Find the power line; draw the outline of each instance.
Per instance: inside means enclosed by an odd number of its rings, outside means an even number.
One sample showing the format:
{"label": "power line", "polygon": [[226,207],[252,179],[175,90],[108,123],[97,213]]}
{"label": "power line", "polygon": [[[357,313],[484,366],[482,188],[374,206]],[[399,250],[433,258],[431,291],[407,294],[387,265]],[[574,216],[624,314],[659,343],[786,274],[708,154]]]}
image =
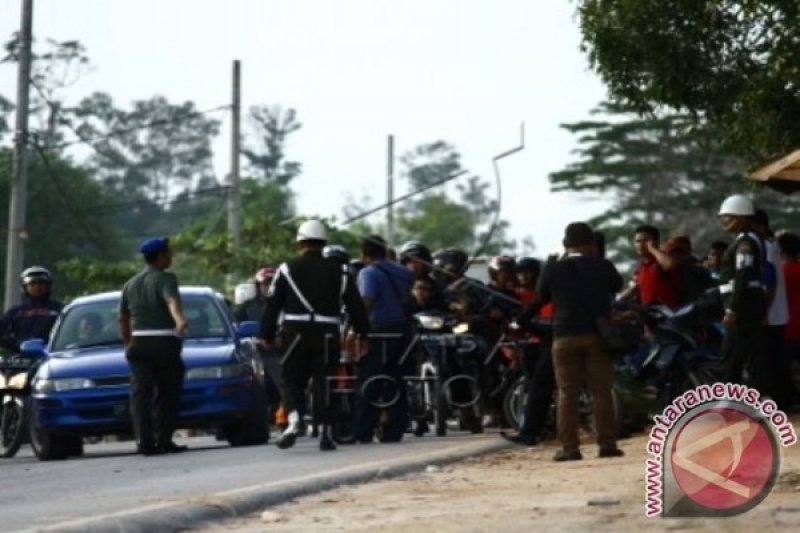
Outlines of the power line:
{"label": "power line", "polygon": [[82,215],[80,211],[75,209],[75,204],[71,201],[69,193],[63,185],[60,178],[57,173],[53,170],[47,155],[37,141],[32,144],[43,162],[45,168],[59,192],[59,196],[69,211],[71,212],[78,224],[98,251],[107,259],[112,259],[105,247],[100,241]]}
{"label": "power line", "polygon": [[[85,144],[98,154],[106,159],[115,163],[119,163],[119,157],[109,155],[100,150],[94,143],[138,130],[177,123],[198,116],[214,112],[229,110],[232,106],[228,104],[194,112],[187,113],[180,117],[175,117],[168,119],[160,119],[128,128],[113,130],[105,135],[92,138],[85,138],[62,112],[61,108],[48,98],[41,87],[31,78],[31,84],[43,100],[53,112],[61,117],[60,123],[67,126],[80,140],[61,143],[50,148],[57,150],[78,144]],[[218,186],[191,192],[192,196],[182,197],[164,201],[157,201],[145,199],[102,205],[83,210],[85,214],[111,212],[145,206],[158,206],[162,207],[195,199],[196,196],[221,192],[228,192],[229,186]],[[41,150],[41,146],[37,146],[37,150]]]}
{"label": "power line", "polygon": [[[231,108],[230,103],[212,108],[187,113],[183,116],[156,120],[135,126],[113,130],[104,135],[90,138],[79,138],[79,140],[70,141],[54,145],[52,149],[61,149],[79,144],[86,144],[91,146],[96,149],[92,144],[101,141],[133,132],[144,129],[151,129],[158,126],[168,125],[182,122],[188,119],[211,113],[227,110]],[[62,123],[68,126],[76,135],[80,135],[71,123],[62,115]]]}

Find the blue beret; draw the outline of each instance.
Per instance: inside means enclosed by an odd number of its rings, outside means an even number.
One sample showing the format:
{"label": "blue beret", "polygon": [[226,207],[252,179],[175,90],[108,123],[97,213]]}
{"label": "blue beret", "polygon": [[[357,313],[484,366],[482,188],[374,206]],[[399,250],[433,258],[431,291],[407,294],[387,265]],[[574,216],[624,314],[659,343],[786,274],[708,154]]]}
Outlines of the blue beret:
{"label": "blue beret", "polygon": [[148,239],[141,243],[139,249],[140,253],[147,255],[147,254],[156,253],[167,249],[169,239],[165,237],[157,237]]}

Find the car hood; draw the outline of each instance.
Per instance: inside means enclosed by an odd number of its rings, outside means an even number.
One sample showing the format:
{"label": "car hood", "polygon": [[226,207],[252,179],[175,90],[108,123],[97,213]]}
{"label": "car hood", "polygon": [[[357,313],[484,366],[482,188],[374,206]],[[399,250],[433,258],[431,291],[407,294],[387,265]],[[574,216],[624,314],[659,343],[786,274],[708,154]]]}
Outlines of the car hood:
{"label": "car hood", "polygon": [[[56,378],[107,376],[129,375],[130,371],[121,346],[112,346],[73,350],[52,354],[42,366],[37,374],[41,377]],[[216,342],[206,341],[201,342],[188,340],[184,344],[181,356],[187,369],[203,366],[210,366],[230,363],[233,359],[234,345],[228,340]]]}

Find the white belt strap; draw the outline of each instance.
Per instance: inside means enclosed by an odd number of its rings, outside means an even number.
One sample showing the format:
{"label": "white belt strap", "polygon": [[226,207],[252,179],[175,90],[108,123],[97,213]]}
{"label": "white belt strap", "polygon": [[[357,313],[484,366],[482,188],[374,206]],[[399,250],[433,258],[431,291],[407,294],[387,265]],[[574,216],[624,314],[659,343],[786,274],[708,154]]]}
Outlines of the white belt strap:
{"label": "white belt strap", "polygon": [[343,298],[346,288],[348,278],[349,274],[349,268],[348,264],[343,264],[342,267],[341,288],[340,291],[340,298]]}
{"label": "white belt strap", "polygon": [[[734,292],[734,281],[732,280],[726,284],[720,285],[719,288],[721,294],[728,294]],[[761,282],[754,280],[747,283],[747,287],[752,288],[762,288]]]}
{"label": "white belt strap", "polygon": [[309,312],[313,314],[314,310],[310,304],[301,292],[295,283],[290,274],[288,266],[286,263],[282,263],[279,268],[279,271],[284,274],[288,282],[295,294],[302,304]]}
{"label": "white belt strap", "polygon": [[175,336],[175,331],[172,329],[154,329],[152,330],[135,330],[131,332],[132,336],[144,337],[159,336]]}
{"label": "white belt strap", "polygon": [[283,317],[285,321],[313,322],[337,324],[339,323],[339,317],[313,314],[291,314],[285,313]]}

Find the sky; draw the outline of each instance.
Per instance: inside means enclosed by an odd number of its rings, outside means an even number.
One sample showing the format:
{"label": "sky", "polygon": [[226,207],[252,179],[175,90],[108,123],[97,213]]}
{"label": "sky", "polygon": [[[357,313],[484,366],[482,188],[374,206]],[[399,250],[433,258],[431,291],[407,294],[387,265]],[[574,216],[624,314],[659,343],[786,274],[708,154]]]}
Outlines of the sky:
{"label": "sky", "polygon": [[[299,214],[343,218],[348,199],[371,199],[370,206],[382,203],[386,196],[387,136],[393,134],[397,156],[421,144],[443,140],[457,147],[466,169],[493,183],[488,195],[496,197],[491,157],[520,145],[520,124],[525,123],[525,149],[499,162],[502,185],[501,217],[509,221],[511,238],[532,237],[539,257],[559,249],[565,224],[585,219],[604,210],[605,202],[569,193],[550,193],[547,175],[573,162],[576,139],[558,125],[587,118],[591,109],[605,97],[605,89],[579,48],[581,38],[572,0],[34,0],[34,34],[38,39],[79,40],[86,46],[94,69],[62,94],[67,106],[96,91],[110,92],[119,107],[160,93],[175,102],[193,100],[201,110],[231,102],[231,61],[242,61],[242,106],[275,104],[296,109],[302,128],[288,139],[287,158],[302,162],[303,174],[293,180]],[[0,36],[4,41],[18,28],[21,0],[0,0]],[[222,131],[215,145],[215,166],[220,179],[229,171],[229,117],[225,116]],[[13,100],[16,84],[16,67],[4,63],[0,68],[0,93]],[[396,196],[406,191],[406,182],[397,180]]]}

